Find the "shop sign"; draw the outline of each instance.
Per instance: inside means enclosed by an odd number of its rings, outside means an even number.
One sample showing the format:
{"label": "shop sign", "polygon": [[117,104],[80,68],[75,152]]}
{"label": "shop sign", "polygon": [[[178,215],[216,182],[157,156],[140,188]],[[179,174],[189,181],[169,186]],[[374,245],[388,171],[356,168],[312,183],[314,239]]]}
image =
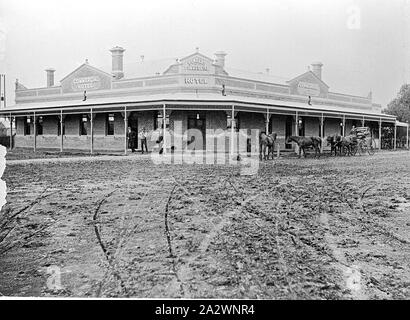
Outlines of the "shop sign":
{"label": "shop sign", "polygon": [[74,78],[72,81],[72,87],[74,91],[82,90],[99,89],[101,85],[101,81],[100,77],[96,76],[90,76],[86,77],[82,77]]}
{"label": "shop sign", "polygon": [[304,95],[315,96],[319,96],[320,94],[320,88],[318,84],[314,83],[300,81],[297,85],[297,90],[299,94]]}
{"label": "shop sign", "polygon": [[194,57],[185,63],[184,66],[185,71],[208,71],[208,65],[206,61],[200,57]]}
{"label": "shop sign", "polygon": [[184,83],[188,85],[206,85],[208,82],[206,78],[188,77],[187,76],[184,80]]}

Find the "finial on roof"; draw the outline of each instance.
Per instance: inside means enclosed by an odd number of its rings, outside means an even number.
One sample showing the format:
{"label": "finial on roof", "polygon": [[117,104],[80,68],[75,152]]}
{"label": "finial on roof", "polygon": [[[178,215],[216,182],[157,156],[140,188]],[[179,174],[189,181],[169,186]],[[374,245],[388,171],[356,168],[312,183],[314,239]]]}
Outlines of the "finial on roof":
{"label": "finial on roof", "polygon": [[196,47],[196,51],[198,54],[199,50],[199,47]]}
{"label": "finial on roof", "polygon": [[144,60],[144,55],[141,55],[140,58],[141,58],[141,62],[145,61]]}
{"label": "finial on roof", "polygon": [[85,59],[85,64],[89,64],[89,63],[88,59]]}

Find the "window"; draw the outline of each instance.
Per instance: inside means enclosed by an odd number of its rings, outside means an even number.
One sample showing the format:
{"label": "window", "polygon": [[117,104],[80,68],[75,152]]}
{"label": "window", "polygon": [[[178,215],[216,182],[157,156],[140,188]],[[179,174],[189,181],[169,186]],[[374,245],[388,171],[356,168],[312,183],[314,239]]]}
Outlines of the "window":
{"label": "window", "polygon": [[[229,114],[227,116],[227,129],[231,129],[232,127],[232,116],[233,115]],[[235,127],[235,131],[239,132],[239,118],[237,115],[235,118],[235,123],[234,121]]]}
{"label": "window", "polygon": [[30,130],[31,122],[31,118],[29,117],[25,117],[24,122],[24,135],[29,135],[31,134]]}
{"label": "window", "polygon": [[232,116],[233,115],[229,114],[227,116],[227,129],[231,129],[232,127]]}
{"label": "window", "polygon": [[114,114],[108,114],[106,120],[106,135],[114,135]]}
{"label": "window", "polygon": [[[156,118],[154,122],[154,130],[158,129],[162,129],[163,127],[163,112],[158,110]],[[166,127],[168,130],[169,126],[169,115],[166,115]]]}
{"label": "window", "polygon": [[88,119],[87,115],[83,115],[80,122],[80,135],[87,135],[87,125]]}
{"label": "window", "polygon": [[39,116],[37,121],[36,128],[36,134],[39,135],[43,135],[43,117],[41,116]]}

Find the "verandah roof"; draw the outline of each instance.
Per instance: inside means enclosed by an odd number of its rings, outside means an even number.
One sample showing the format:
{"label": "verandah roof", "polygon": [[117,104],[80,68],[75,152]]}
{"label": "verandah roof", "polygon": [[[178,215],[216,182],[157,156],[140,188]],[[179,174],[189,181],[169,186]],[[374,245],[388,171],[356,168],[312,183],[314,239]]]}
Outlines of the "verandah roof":
{"label": "verandah roof", "polygon": [[356,109],[354,110],[348,107],[318,104],[309,105],[305,103],[282,100],[265,99],[249,97],[227,96],[222,96],[218,94],[201,94],[196,96],[191,93],[174,93],[176,94],[145,95],[105,98],[94,98],[83,101],[76,100],[58,101],[53,101],[19,104],[0,110],[0,115],[7,116],[29,115],[35,113],[40,114],[59,113],[62,109],[64,113],[88,112],[92,107],[95,112],[101,111],[106,112],[110,110],[121,111],[126,107],[140,109],[140,108],[147,107],[154,109],[165,104],[172,109],[197,106],[212,106],[216,107],[220,106],[224,110],[228,110],[234,105],[235,110],[241,111],[241,108],[246,108],[246,111],[264,112],[268,109],[271,114],[278,113],[291,113],[300,112],[307,116],[317,116],[323,114],[329,117],[339,117],[344,115],[348,117],[359,118],[363,117],[378,120],[393,122],[397,121],[395,116],[365,110],[361,112]]}

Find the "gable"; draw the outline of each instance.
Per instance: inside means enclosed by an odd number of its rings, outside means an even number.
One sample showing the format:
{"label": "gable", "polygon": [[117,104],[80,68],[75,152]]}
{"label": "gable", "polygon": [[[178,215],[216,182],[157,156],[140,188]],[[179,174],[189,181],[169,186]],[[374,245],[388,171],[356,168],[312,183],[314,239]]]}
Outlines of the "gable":
{"label": "gable", "polygon": [[112,76],[104,71],[98,69],[87,64],[83,64],[78,68],[61,80],[62,93],[79,92],[87,91],[102,90],[111,89]]}
{"label": "gable", "polygon": [[317,97],[326,97],[328,93],[328,86],[311,71],[305,73],[289,81],[288,81],[290,89],[291,94],[308,96]]}
{"label": "gable", "polygon": [[213,60],[199,53],[195,53],[191,55],[182,59],[181,60],[181,73],[185,73],[211,74],[214,73],[214,69],[212,64]]}

